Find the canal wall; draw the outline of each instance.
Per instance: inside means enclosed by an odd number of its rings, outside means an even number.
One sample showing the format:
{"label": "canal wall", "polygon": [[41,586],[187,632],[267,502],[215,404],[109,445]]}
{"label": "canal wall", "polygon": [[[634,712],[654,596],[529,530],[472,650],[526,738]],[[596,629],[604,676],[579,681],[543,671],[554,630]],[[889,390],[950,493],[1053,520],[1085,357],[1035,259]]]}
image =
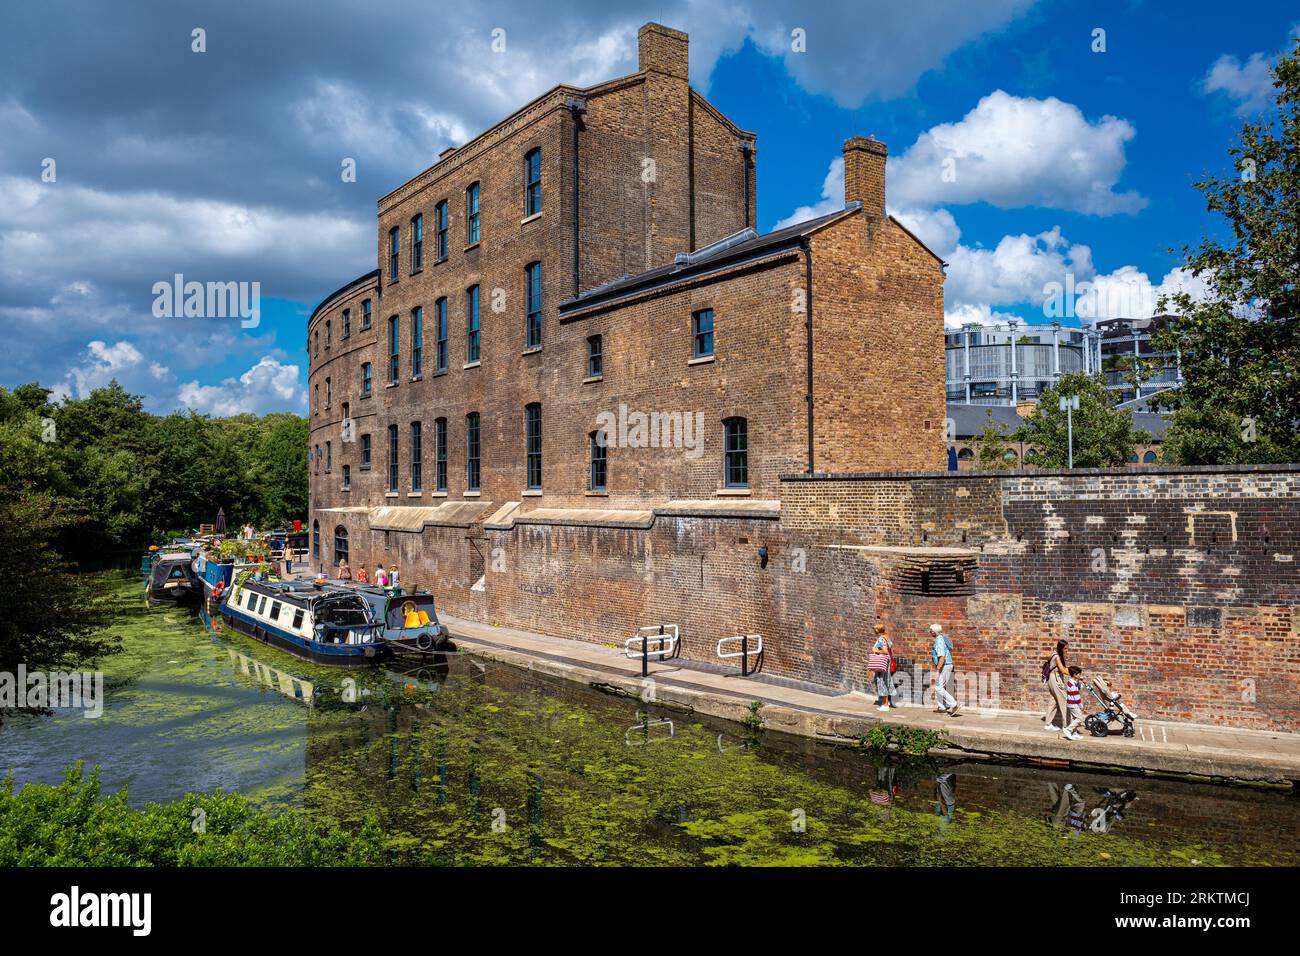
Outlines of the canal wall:
{"label": "canal wall", "polygon": [[743,633],[763,635],[765,673],[850,690],[867,689],[866,656],[873,622],[886,623],[905,673],[929,664],[929,623],[941,622],[955,641],[955,661],[985,705],[991,692],[1004,709],[1034,709],[1043,706],[1040,664],[1058,639],[1071,640],[1071,660],[1110,679],[1144,717],[1286,731],[1300,730],[1300,574],[1300,466],[1238,468],[1083,470],[1066,473],[1034,472],[785,476],[779,501],[674,502],[646,511],[520,510],[516,503],[485,503],[477,515],[461,509],[444,523],[375,520],[381,509],[329,515],[347,529],[352,561],[398,563],[405,583],[432,588],[444,610],[463,619],[606,644],[620,644],[643,624],[674,623],[681,628],[684,657],[715,662],[717,639]]}

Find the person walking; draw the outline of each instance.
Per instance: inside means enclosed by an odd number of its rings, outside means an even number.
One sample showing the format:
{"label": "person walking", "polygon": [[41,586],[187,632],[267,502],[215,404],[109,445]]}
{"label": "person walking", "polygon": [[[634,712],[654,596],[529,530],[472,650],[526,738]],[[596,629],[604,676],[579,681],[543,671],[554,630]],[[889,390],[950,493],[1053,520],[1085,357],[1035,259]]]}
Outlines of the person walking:
{"label": "person walking", "polygon": [[378,564],[374,576],[374,584],[378,587],[382,588],[388,586],[388,576],[382,564]]}
{"label": "person walking", "polygon": [[891,700],[893,692],[892,685],[892,671],[893,667],[892,650],[892,643],[886,635],[886,629],[883,624],[878,623],[873,626],[876,637],[868,662],[868,667],[874,675],[874,685],[877,698],[877,711],[887,712],[894,706]]}
{"label": "person walking", "polygon": [[400,587],[399,578],[399,570],[397,564],[391,564],[388,574],[388,578],[389,586],[394,587]]}
{"label": "person walking", "polygon": [[938,623],[934,623],[929,627],[934,638],[932,649],[932,660],[934,667],[934,675],[932,679],[935,690],[935,712],[956,716],[959,707],[956,700],[947,689],[952,679],[953,667],[952,653],[953,645],[950,638]]}
{"label": "person walking", "polygon": [[1059,639],[1055,651],[1043,664],[1042,677],[1047,686],[1050,697],[1049,705],[1044,714],[1044,730],[1049,732],[1064,731],[1068,724],[1068,707],[1065,695],[1065,681],[1070,674],[1066,660],[1066,651],[1068,647],[1068,641]]}
{"label": "person walking", "polygon": [[1076,740],[1082,736],[1077,732],[1077,728],[1084,722],[1085,717],[1082,705],[1081,681],[1082,669],[1076,665],[1071,665],[1068,670],[1068,675],[1065,681],[1065,695],[1067,706],[1068,723],[1063,728],[1062,736],[1067,739]]}

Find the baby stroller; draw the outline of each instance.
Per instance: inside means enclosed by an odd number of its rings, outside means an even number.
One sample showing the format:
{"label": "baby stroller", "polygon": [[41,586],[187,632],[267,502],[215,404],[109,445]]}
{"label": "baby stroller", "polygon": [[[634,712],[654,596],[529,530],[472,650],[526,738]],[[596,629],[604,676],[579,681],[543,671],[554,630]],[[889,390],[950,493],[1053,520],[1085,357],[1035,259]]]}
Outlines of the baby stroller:
{"label": "baby stroller", "polygon": [[1135,735],[1134,722],[1138,716],[1121,701],[1121,695],[1111,691],[1105,680],[1095,675],[1088,686],[1093,696],[1102,706],[1102,710],[1088,715],[1083,722],[1086,728],[1094,737],[1105,737],[1109,735],[1111,722],[1119,722],[1122,726],[1122,735],[1129,738]]}

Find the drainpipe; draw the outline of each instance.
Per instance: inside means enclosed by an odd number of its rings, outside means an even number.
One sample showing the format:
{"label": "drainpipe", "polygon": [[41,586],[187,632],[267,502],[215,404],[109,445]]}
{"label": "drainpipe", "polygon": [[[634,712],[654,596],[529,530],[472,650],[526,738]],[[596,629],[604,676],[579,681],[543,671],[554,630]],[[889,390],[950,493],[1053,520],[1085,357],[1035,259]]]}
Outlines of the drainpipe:
{"label": "drainpipe", "polygon": [[806,404],[807,426],[807,472],[810,476],[815,473],[814,444],[813,363],[813,296],[811,246],[808,238],[804,237],[801,242],[805,263],[805,320],[806,342]]}
{"label": "drainpipe", "polygon": [[586,106],[583,100],[575,98],[569,100],[566,105],[570,112],[573,120],[572,149],[572,201],[573,215],[572,232],[573,256],[572,260],[573,282],[573,295],[577,296],[580,291],[580,184],[579,174],[580,137]]}

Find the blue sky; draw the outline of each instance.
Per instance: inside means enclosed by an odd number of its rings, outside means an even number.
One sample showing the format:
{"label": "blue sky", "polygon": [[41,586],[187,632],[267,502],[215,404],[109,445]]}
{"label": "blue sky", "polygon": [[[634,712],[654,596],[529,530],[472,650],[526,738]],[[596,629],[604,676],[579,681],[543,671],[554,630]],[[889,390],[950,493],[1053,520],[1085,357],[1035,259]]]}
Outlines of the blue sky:
{"label": "blue sky", "polygon": [[[759,227],[765,229],[842,204],[835,161],[846,136],[868,133],[889,144],[889,209],[950,263],[946,305],[949,323],[1044,319],[1044,286],[1070,276],[1093,286],[1095,317],[1149,314],[1159,291],[1198,287],[1170,251],[1216,228],[1192,182],[1227,168],[1227,148],[1244,117],[1269,111],[1267,67],[1295,36],[1300,9],[1279,3],[1223,4],[1008,0],[809,4],[771,0],[555,3],[540,21],[533,5],[505,0],[449,10],[414,1],[371,8],[338,0],[274,5],[143,2],[121,5],[53,1],[0,13],[0,320],[9,352],[0,385],[37,379],[62,393],[81,394],[115,376],[157,412],[185,406],[214,414],[305,409],[305,318],[320,297],[375,265],[375,199],[430,164],[441,149],[464,141],[557,82],[593,83],[635,70],[636,28],[653,19],[690,32],[692,80],[729,118],[758,134]],[[193,280],[261,282],[262,314],[258,328],[242,330],[236,320],[155,317],[152,286],[178,272]],[[337,171],[344,156],[357,160],[357,183],[343,183]],[[489,51],[493,29],[506,30],[506,51]],[[204,29],[205,51],[193,51],[193,29]],[[55,159],[55,181],[41,179],[47,159]]]}

